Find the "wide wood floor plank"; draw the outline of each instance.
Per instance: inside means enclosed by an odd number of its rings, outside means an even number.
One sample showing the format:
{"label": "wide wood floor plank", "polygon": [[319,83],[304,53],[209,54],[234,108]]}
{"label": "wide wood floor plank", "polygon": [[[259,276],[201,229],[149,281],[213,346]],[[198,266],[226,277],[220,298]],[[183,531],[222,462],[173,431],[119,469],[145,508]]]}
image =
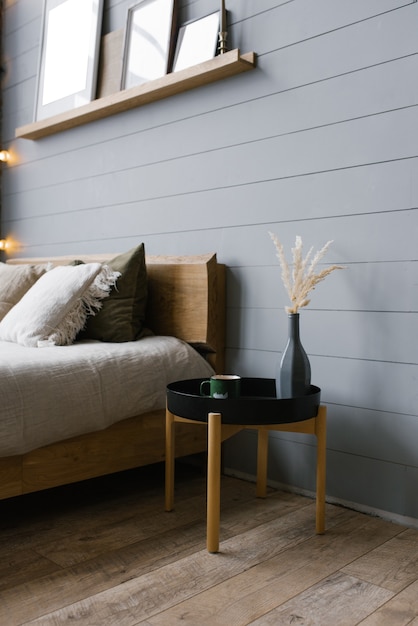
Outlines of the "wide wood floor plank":
{"label": "wide wood floor plank", "polygon": [[217,626],[244,625],[260,617],[338,571],[342,567],[359,555],[388,540],[396,532],[400,532],[399,527],[357,514],[353,517],[347,513],[347,519],[330,528],[326,535],[311,537],[302,543],[287,549],[275,557],[265,561],[238,575],[165,611],[140,624],[144,625],[173,626],[177,624],[198,624],[209,623]]}
{"label": "wide wood floor plank", "polygon": [[[77,533],[53,541],[49,540],[43,545],[36,548],[39,553],[63,567],[67,567],[96,557],[104,552],[109,552],[154,536],[156,532],[165,532],[171,528],[206,520],[206,499],[204,486],[200,494],[178,504],[175,510],[169,513],[164,510],[162,496],[158,503],[158,509],[155,505],[151,511],[140,508],[127,518],[116,520],[102,520],[97,522],[95,527],[83,528],[81,534]],[[254,495],[248,489],[248,485],[244,488],[238,484],[229,487],[225,484],[223,488],[226,497],[222,509],[223,533],[227,536],[236,532],[243,532],[246,524],[252,528],[263,518],[267,520],[273,517],[286,514],[302,505],[300,499],[286,496],[270,501],[261,507]],[[240,503],[246,507],[248,517],[236,518],[236,508]]]}
{"label": "wide wood floor plank", "polygon": [[106,590],[116,587],[131,579],[137,579],[146,573],[204,548],[204,539],[202,535],[204,528],[204,523],[187,527],[175,529],[152,540],[147,540],[121,550],[104,555],[97,559],[64,569],[52,575],[34,579],[6,591],[0,594],[0,623],[9,626],[17,626],[27,621],[59,609],[70,604],[79,599],[84,599]]}
{"label": "wide wood floor plank", "polygon": [[[164,489],[163,476],[154,490],[138,488],[125,495],[123,491],[118,495],[104,493],[101,498],[86,487],[80,486],[81,496],[77,496],[76,489],[51,490],[51,493],[32,494],[29,499],[22,499],[22,507],[16,502],[11,503],[8,511],[7,503],[3,503],[0,527],[0,561],[7,561],[16,551],[25,548],[34,550],[63,567],[70,566],[111,550],[154,534],[160,520],[161,530],[185,519],[185,523],[198,519],[204,519],[206,506],[205,495],[205,478],[201,474],[197,480],[192,478],[186,488],[179,493],[175,520],[171,519],[164,509]],[[233,481],[225,476],[223,487],[226,498],[237,503],[254,499],[254,486],[244,481]],[[67,496],[63,502],[56,498],[57,491]]]}
{"label": "wide wood floor plank", "polygon": [[[121,510],[120,514],[128,528],[126,541],[123,546],[119,537],[117,541],[118,548],[110,550],[108,542],[100,548],[100,540],[97,544],[93,534],[82,549],[96,556],[88,561],[77,554],[76,563],[52,575],[30,581],[21,587],[16,587],[0,595],[0,621],[8,615],[15,606],[16,619],[20,621],[43,614],[85,598],[117,585],[195,551],[204,550],[206,529],[205,486],[204,478],[201,478],[201,504],[197,505],[196,496],[180,502],[176,510],[169,513],[162,511],[162,500],[154,510],[154,517],[149,522],[140,515],[136,522],[140,527],[143,523],[147,529],[144,534],[139,527],[137,534],[138,541],[133,542],[132,523]],[[240,481],[227,479],[223,484],[222,533],[227,537],[256,527],[262,518],[266,521],[290,514],[297,508],[313,505],[311,500],[290,494],[276,494],[268,500],[257,500],[254,496],[254,485]],[[83,535],[84,522],[78,528],[74,528],[74,540],[73,551],[79,553],[78,542]],[[71,544],[65,546],[65,554],[71,553]],[[314,526],[314,514],[311,509],[311,530]],[[57,549],[54,533],[51,544]]]}
{"label": "wide wood floor plank", "polygon": [[10,551],[6,559],[0,558],[0,592],[15,587],[31,578],[37,578],[53,574],[62,570],[54,563],[43,557],[34,551],[29,549]]}
{"label": "wide wood floor plank", "polygon": [[340,571],[302,593],[260,618],[251,622],[251,626],[276,626],[280,624],[315,624],[322,626],[356,626],[363,617],[383,604],[387,599],[393,595],[390,591],[346,575]]}
{"label": "wide wood floor plank", "polygon": [[28,621],[27,624],[40,624],[44,626],[78,620],[78,624],[90,625],[117,624],[123,626],[136,624],[141,620],[217,584],[250,568],[259,562],[309,537],[315,532],[312,526],[312,512],[314,508],[314,503],[308,506],[223,542],[221,554],[209,554],[205,549],[134,580],[130,581],[48,615],[44,615],[40,620]]}
{"label": "wide wood floor plank", "polygon": [[[151,573],[67,607],[62,610],[42,617],[42,624],[48,625],[77,619],[80,624],[118,623],[124,626],[135,624],[164,609],[175,605],[241,573],[276,555],[284,555],[289,548],[312,538],[321,542],[322,538],[315,535],[313,520],[314,503],[310,501],[309,505],[231,538],[221,543],[221,554],[211,555],[204,550],[170,564]],[[364,518],[370,528],[362,534],[363,542],[369,538],[374,546],[378,540],[376,530],[372,518]],[[353,519],[353,513],[332,507],[340,521],[342,515]],[[346,529],[338,533],[346,542],[347,536]],[[359,524],[358,518],[354,529],[358,534]],[[354,518],[359,517],[363,521],[363,516],[354,513]]]}
{"label": "wide wood floor plank", "polygon": [[176,479],[175,511],[164,513],[164,468],[162,464],[62,488],[0,502],[0,626],[59,625],[75,622],[85,626],[164,626],[233,626],[275,623],[334,624],[357,623],[367,626],[417,626],[417,531],[333,505],[327,505],[327,533],[321,536],[315,535],[315,502],[310,498],[270,490],[267,499],[255,499],[255,485],[230,477],[222,477],[221,528],[220,554],[212,555],[206,552],[206,479],[201,471],[193,467],[179,468]]}
{"label": "wide wood floor plank", "polygon": [[415,626],[418,622],[418,581],[415,581],[368,617],[359,623],[362,626]]}
{"label": "wide wood floor plank", "polygon": [[344,568],[344,572],[393,591],[400,591],[418,578],[418,530],[408,529],[398,534],[391,540]]}
{"label": "wide wood floor plank", "polygon": [[[153,469],[157,474],[157,478],[152,471],[145,473],[124,473],[120,477],[113,476],[59,488],[15,498],[10,501],[0,501],[0,560],[7,558],[9,553],[25,547],[47,553],[54,541],[63,548],[68,543],[72,551],[78,541],[84,545],[89,536],[97,535],[101,528],[113,524],[123,526],[125,522],[139,516],[144,519],[155,517],[156,511],[163,512],[164,478],[160,471]],[[193,473],[187,483],[187,488],[179,493],[178,501],[187,500],[195,496],[202,504],[196,503],[197,510],[205,506],[204,489],[204,476]],[[252,486],[244,481],[234,486],[239,499],[246,491],[247,499],[251,498]],[[70,563],[60,563],[64,566],[76,562],[73,554]],[[138,485],[133,482],[138,475]],[[150,485],[145,484],[149,477]],[[224,487],[228,488],[228,480]]]}

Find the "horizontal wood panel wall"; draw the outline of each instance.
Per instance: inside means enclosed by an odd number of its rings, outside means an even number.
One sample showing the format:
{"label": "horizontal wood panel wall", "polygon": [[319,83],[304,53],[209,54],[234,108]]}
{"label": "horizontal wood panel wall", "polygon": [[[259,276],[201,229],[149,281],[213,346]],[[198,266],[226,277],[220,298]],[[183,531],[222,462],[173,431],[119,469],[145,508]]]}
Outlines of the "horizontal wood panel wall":
{"label": "horizontal wood panel wall", "polygon": [[[314,383],[322,388],[322,401],[328,405],[328,497],[405,518],[418,518],[418,246],[418,160],[418,2],[400,0],[227,0],[230,47],[258,53],[257,70],[35,142],[14,139],[14,128],[30,123],[33,115],[43,0],[17,0],[4,4],[4,46],[7,72],[3,87],[3,144],[12,149],[14,164],[3,168],[2,233],[22,242],[21,254],[33,256],[129,249],[144,240],[148,254],[198,254],[216,251],[219,261],[228,265],[227,371],[243,375],[273,377],[287,338],[286,295],[280,281],[280,272],[268,231],[276,232],[288,251],[300,234],[307,248],[335,240],[325,261],[346,265],[346,270],[333,274],[312,293],[312,302],[301,314],[301,336],[311,361]],[[270,479],[300,489],[314,489],[314,443],[308,436],[273,433],[270,438]],[[255,471],[255,438],[249,432],[226,444],[226,467],[251,476]],[[130,0],[105,1],[103,34],[124,27]],[[218,9],[218,0],[181,0],[181,17],[184,22]]]}

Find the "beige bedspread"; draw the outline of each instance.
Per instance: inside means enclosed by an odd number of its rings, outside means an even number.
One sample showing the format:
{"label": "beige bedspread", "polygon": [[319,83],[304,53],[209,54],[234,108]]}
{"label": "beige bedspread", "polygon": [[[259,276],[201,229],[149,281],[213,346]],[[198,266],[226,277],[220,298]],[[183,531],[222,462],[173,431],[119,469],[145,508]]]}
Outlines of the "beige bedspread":
{"label": "beige bedspread", "polygon": [[189,345],[173,337],[151,336],[135,342],[121,343],[106,343],[88,340],[61,347],[30,348],[0,341],[0,456],[10,456],[24,453],[39,447],[85,433],[103,429],[120,420],[165,407],[165,390],[168,383],[177,380],[210,376],[213,372],[211,366]]}

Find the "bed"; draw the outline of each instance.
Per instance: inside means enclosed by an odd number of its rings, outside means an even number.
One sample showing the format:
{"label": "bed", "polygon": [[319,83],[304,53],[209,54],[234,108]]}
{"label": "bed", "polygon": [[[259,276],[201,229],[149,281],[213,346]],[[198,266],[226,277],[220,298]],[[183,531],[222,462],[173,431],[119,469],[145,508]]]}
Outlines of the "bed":
{"label": "bed", "polygon": [[[7,341],[0,341],[0,395],[4,407],[15,401],[18,409],[16,418],[0,428],[0,499],[7,498],[162,461],[165,454],[165,389],[168,382],[185,378],[204,377],[224,370],[225,316],[225,267],[217,262],[215,254],[181,257],[147,256],[146,261],[148,291],[144,326],[150,331],[134,342],[113,343],[82,337],[70,345],[38,348],[29,348]],[[179,425],[176,435],[176,456],[191,455],[206,449],[206,430]],[[66,266],[75,259],[74,255],[49,258],[10,258],[5,265],[37,265],[49,262],[54,266]],[[107,263],[112,254],[76,256],[80,263]],[[89,370],[93,370],[97,385],[94,390],[84,384]],[[43,392],[45,381],[56,375],[47,396]],[[145,364],[139,369],[138,349],[145,353]],[[156,373],[150,374],[150,361],[158,363]],[[18,431],[19,437],[5,435],[13,427]],[[31,398],[25,391],[32,389],[33,407],[28,408]],[[51,406],[56,406],[56,416],[49,417]],[[65,424],[62,416],[68,412],[71,418]],[[145,401],[139,394],[140,389],[145,390]],[[127,357],[128,367],[122,366]]]}

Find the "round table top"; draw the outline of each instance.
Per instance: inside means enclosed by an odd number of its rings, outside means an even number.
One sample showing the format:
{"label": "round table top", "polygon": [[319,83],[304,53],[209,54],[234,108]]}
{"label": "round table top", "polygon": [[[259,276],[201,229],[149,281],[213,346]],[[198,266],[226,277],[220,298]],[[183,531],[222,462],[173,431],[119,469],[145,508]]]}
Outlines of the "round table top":
{"label": "round table top", "polygon": [[204,378],[178,381],[167,385],[167,408],[174,415],[197,421],[208,422],[208,413],[222,413],[222,423],[245,425],[262,425],[288,423],[306,420],[316,416],[320,405],[320,388],[311,385],[308,393],[303,396],[292,398],[277,398],[275,380],[264,378],[241,378],[241,394],[239,398],[219,399],[200,395],[200,385]]}

